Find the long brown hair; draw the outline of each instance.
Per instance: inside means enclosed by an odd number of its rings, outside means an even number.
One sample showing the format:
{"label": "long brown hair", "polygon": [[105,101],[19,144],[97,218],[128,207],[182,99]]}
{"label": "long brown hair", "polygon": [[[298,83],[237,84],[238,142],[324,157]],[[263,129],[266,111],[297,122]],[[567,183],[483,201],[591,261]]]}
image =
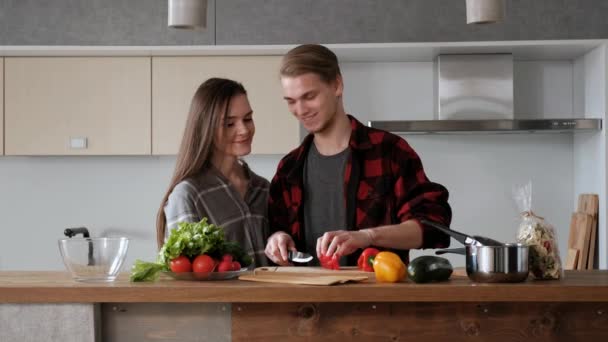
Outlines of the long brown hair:
{"label": "long brown hair", "polygon": [[310,73],[317,74],[325,83],[330,83],[338,78],[341,74],[338,59],[334,52],[324,46],[315,44],[304,44],[296,47],[287,52],[282,59],[280,70],[280,75],[290,77],[299,76],[306,73]]}
{"label": "long brown hair", "polygon": [[178,183],[201,172],[209,165],[213,149],[213,141],[214,135],[220,124],[222,117],[226,117],[229,110],[229,102],[235,95],[247,95],[243,85],[233,80],[218,78],[210,78],[199,86],[192,99],[183,136],[177,157],[175,170],[166,193],[163,197],[157,214],[156,227],[158,248],[164,244],[166,225],[166,217],[164,213],[164,208],[170,194]]}

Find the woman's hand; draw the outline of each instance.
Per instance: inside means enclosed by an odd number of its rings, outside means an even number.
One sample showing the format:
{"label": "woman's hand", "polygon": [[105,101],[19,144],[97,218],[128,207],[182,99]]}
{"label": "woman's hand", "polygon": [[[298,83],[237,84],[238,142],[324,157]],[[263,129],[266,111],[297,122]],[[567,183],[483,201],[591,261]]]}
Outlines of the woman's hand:
{"label": "woman's hand", "polygon": [[318,257],[321,257],[322,255],[331,256],[335,253],[339,256],[345,256],[354,252],[358,249],[362,249],[371,245],[373,241],[372,231],[368,229],[357,231],[350,231],[340,230],[327,232],[317,240],[316,252]]}
{"label": "woman's hand", "polygon": [[268,238],[267,243],[265,250],[266,256],[273,262],[281,266],[286,266],[291,265],[288,259],[288,251],[296,251],[295,244],[293,240],[290,235],[282,231],[278,231],[273,234]]}

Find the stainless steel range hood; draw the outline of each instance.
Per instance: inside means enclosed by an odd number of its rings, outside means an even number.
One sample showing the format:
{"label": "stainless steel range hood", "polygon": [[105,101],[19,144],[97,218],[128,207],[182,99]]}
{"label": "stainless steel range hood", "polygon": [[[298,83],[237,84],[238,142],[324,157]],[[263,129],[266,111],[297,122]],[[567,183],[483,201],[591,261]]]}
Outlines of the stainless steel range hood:
{"label": "stainless steel range hood", "polygon": [[517,118],[514,112],[513,59],[512,54],[475,54],[473,55],[438,55],[436,65],[436,96],[437,111],[434,116],[437,120],[411,121],[369,121],[368,126],[398,133],[418,134],[441,133],[514,133],[547,132],[596,131],[602,129],[602,119],[573,118],[569,119],[531,119]]}
{"label": "stainless steel range hood", "polygon": [[602,129],[602,119],[536,119],[534,120],[428,120],[406,121],[369,121],[368,126],[396,133],[414,134],[449,133],[455,133],[459,134],[470,133],[531,133],[536,132],[559,133],[578,131],[597,131]]}

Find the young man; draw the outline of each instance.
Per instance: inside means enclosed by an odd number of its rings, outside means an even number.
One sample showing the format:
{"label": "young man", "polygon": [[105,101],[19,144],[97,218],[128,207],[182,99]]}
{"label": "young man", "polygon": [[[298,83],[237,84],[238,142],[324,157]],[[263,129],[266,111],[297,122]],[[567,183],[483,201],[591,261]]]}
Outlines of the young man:
{"label": "young man", "polygon": [[410,248],[443,248],[449,246],[449,237],[432,228],[421,225],[418,219],[425,218],[449,226],[451,219],[451,209],[447,202],[449,192],[439,184],[430,182],[425,174],[419,157],[404,139],[387,132],[367,127],[345,112],[342,98],[344,86],[336,54],[321,45],[301,45],[288,52],[283,58],[280,73],[284,96],[290,111],[302,124],[309,133],[301,145],[283,158],[271,183],[268,208],[270,229],[274,232],[268,239],[265,252],[269,259],[278,265],[288,265],[288,250],[305,251],[318,256],[347,256],[341,259],[341,265],[355,265],[361,250],[369,246],[396,251],[407,263]]}

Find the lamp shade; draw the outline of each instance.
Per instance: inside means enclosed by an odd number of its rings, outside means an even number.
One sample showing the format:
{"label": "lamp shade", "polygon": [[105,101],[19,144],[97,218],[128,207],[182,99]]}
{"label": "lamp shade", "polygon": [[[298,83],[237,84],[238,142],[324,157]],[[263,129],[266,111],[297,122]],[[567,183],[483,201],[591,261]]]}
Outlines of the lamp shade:
{"label": "lamp shade", "polygon": [[466,0],[466,6],[467,24],[482,24],[498,22],[504,20],[505,6],[504,0]]}
{"label": "lamp shade", "polygon": [[169,27],[185,29],[193,29],[199,27],[206,27],[207,7],[207,0],[168,0],[168,25]]}

